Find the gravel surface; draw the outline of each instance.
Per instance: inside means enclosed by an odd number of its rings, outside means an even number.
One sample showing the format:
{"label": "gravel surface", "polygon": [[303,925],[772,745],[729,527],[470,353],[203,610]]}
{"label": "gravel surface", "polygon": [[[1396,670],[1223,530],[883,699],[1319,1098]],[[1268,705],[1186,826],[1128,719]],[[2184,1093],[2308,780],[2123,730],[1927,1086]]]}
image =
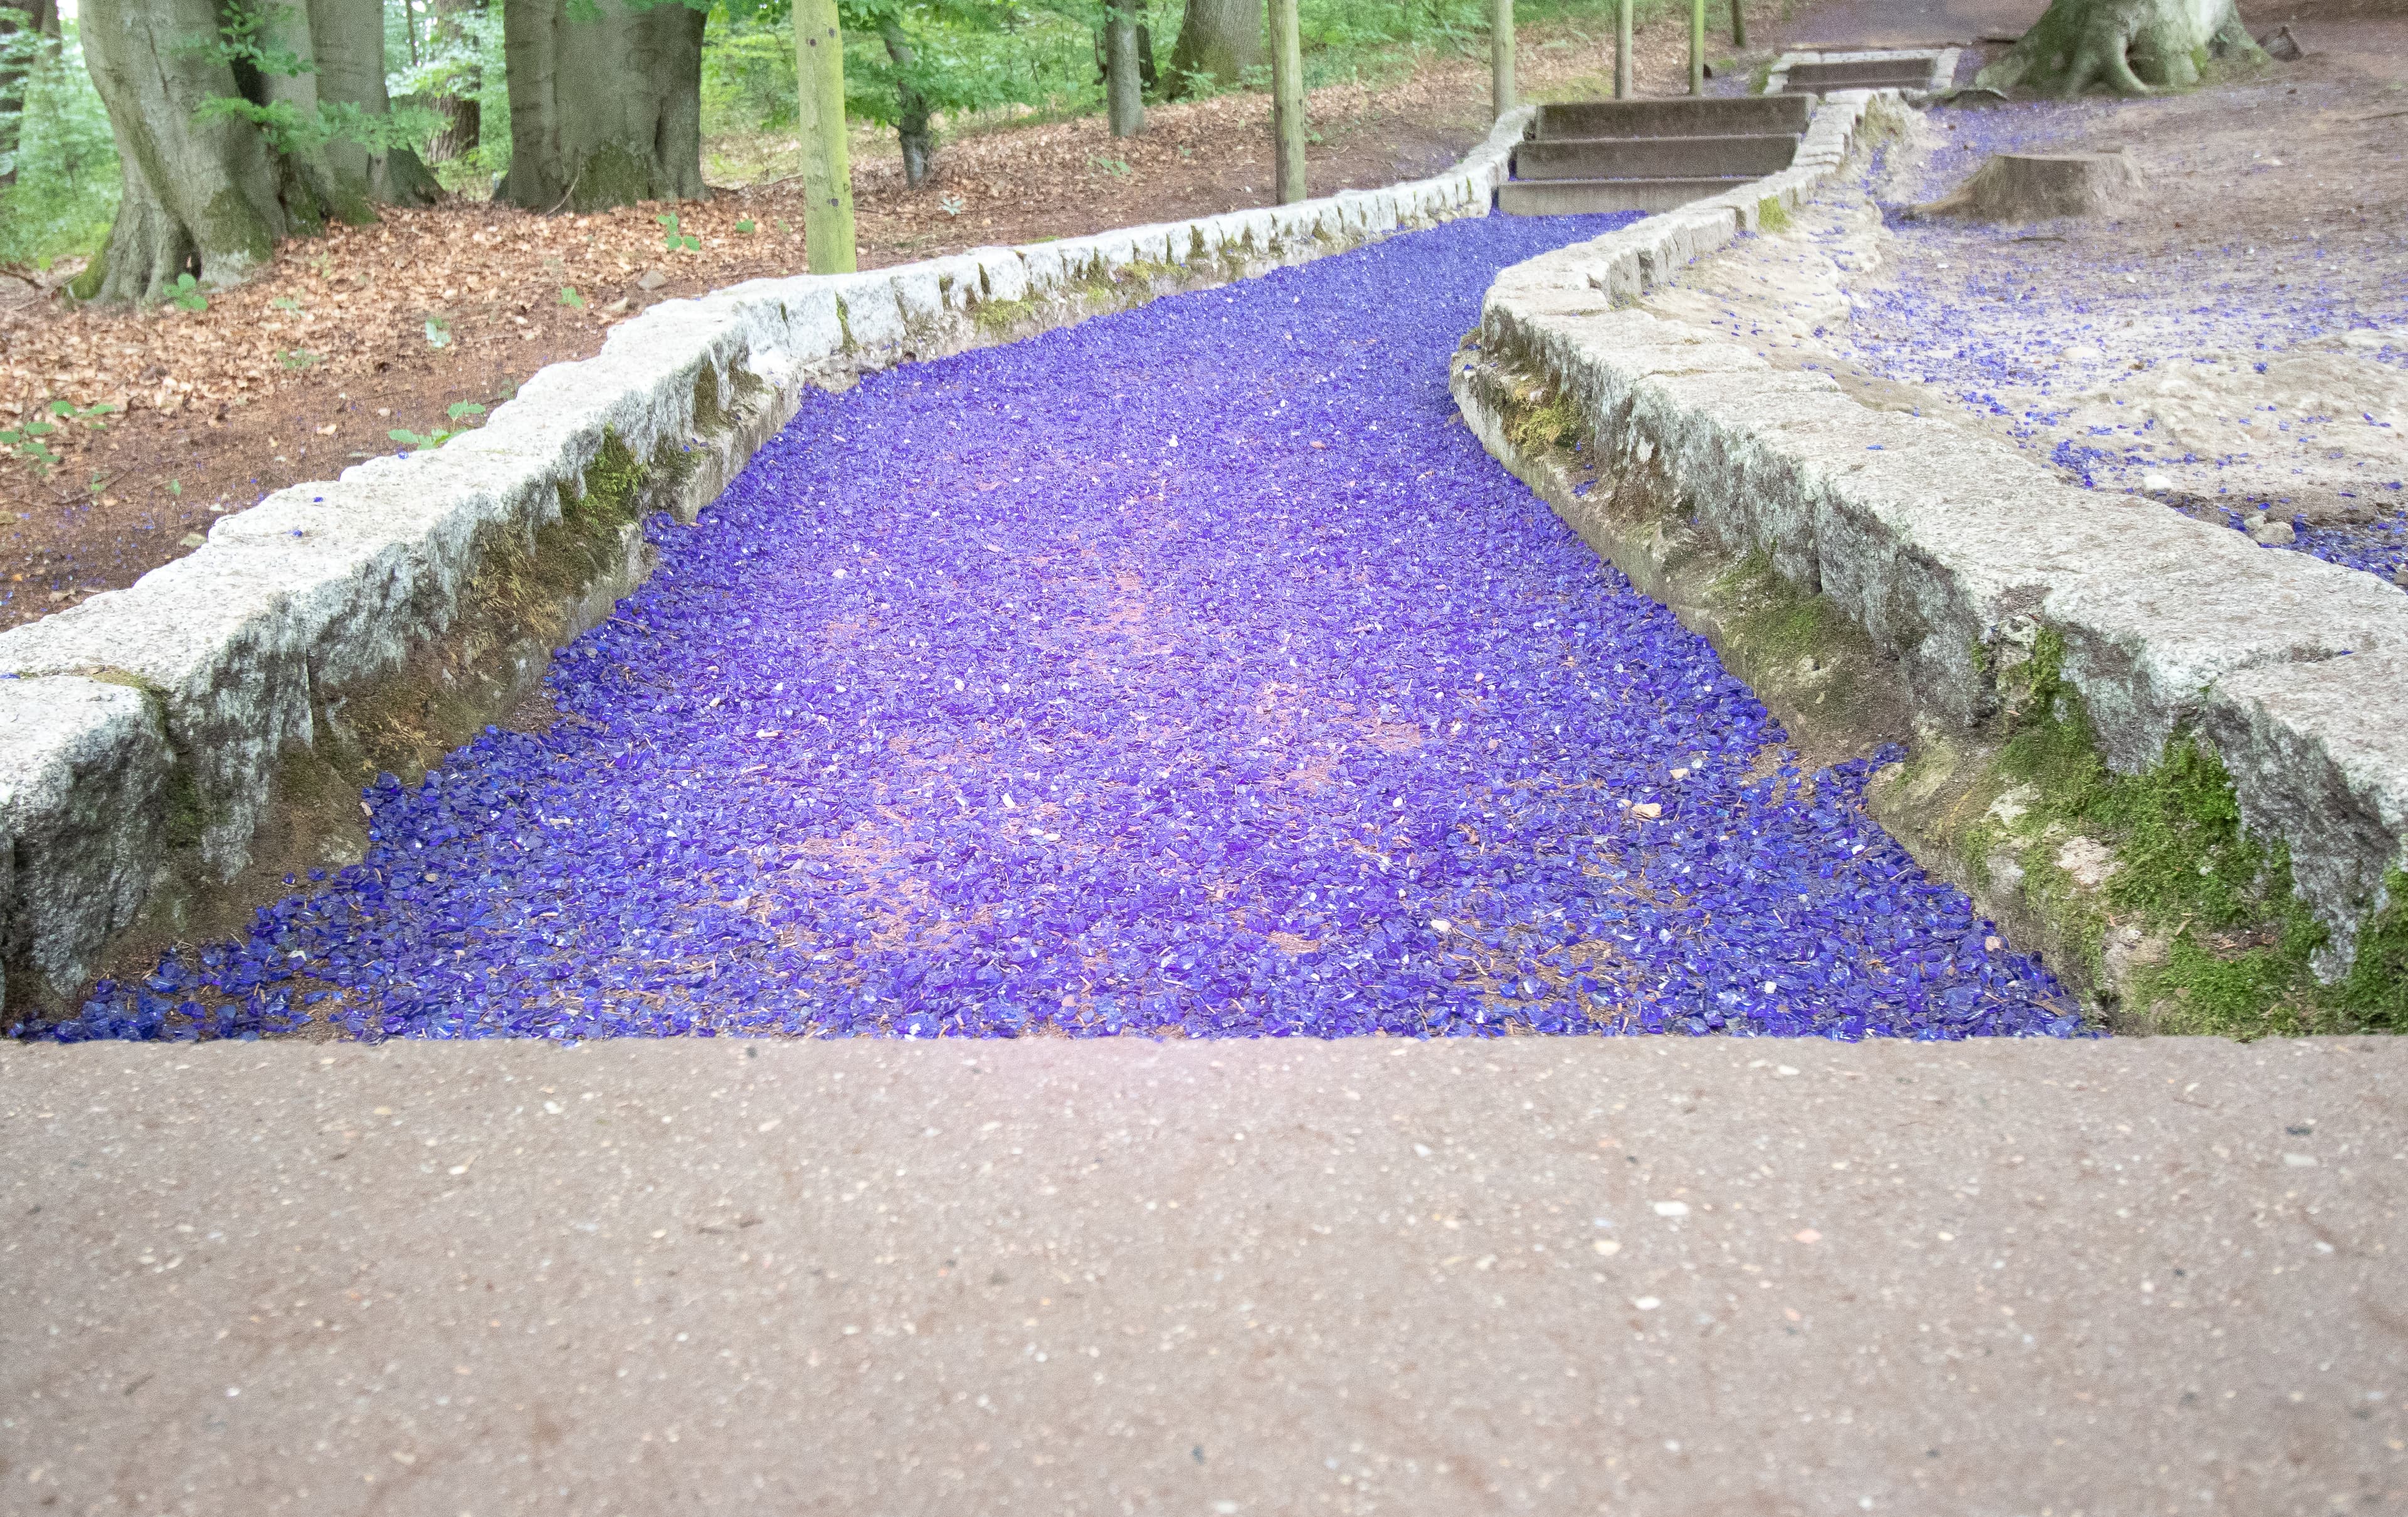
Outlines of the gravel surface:
{"label": "gravel surface", "polygon": [[816,396],[693,530],[662,526],[655,579],[554,663],[560,718],[541,734],[491,730],[419,786],[373,789],[369,859],[264,911],[251,939],[166,960],[145,985],[109,985],[54,1038],[243,1035],[319,1023],[355,1037],[724,1033],[1217,1036],[1656,1031],[1949,1037],[2079,1030],[2068,998],[1864,815],[1865,760],[1810,774],[1789,758],[1777,724],[1701,640],[1607,567],[1461,427],[1444,387],[1444,361],[1498,268],[1621,221],[1484,218],[1025,341],[873,377],[851,394]]}

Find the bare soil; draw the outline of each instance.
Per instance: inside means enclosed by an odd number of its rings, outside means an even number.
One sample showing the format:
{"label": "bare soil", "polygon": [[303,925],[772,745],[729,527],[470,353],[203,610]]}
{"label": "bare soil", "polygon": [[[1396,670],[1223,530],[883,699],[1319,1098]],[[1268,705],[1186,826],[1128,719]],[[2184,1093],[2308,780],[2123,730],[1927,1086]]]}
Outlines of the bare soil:
{"label": "bare soil", "polygon": [[[389,435],[477,424],[448,415],[461,402],[492,408],[543,365],[594,355],[609,327],[655,303],[804,268],[798,184],[773,179],[715,188],[707,201],[551,217],[465,198],[288,243],[261,279],[210,297],[207,308],[74,309],[57,291],[72,268],[43,280],[0,276],[0,428],[46,412],[53,401],[113,408],[91,420],[62,422],[45,443],[62,456],[55,468],[0,454],[0,629],[130,582],[198,545],[214,518],[397,446]],[[870,268],[988,245],[1036,241],[1270,203],[1268,97],[1239,94],[1151,109],[1144,136],[1113,140],[1096,119],[989,129],[944,144],[930,183],[908,191],[890,138],[858,133],[854,158],[861,265]],[[1455,161],[1489,125],[1485,59],[1443,57],[1392,85],[1339,85],[1312,94],[1308,183],[1317,194],[1425,177]],[[1610,89],[1610,36],[1537,28],[1524,30],[1522,81],[1533,98],[1581,96]],[[1641,91],[1673,93],[1684,79],[1684,33],[1669,23],[1641,30],[1637,50]],[[701,247],[670,250],[663,217]]]}

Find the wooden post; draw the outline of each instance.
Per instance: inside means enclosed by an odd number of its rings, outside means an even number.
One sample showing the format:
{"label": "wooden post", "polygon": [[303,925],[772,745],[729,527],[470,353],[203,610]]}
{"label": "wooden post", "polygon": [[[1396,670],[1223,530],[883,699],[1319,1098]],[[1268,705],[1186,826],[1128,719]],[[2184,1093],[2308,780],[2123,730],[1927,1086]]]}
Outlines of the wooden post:
{"label": "wooden post", "polygon": [[1281,205],[1306,200],[1305,115],[1300,56],[1300,33],[1297,0],[1269,0],[1275,143],[1274,199]]}
{"label": "wooden post", "polygon": [[1616,34],[1614,65],[1614,98],[1619,99],[1629,98],[1633,92],[1632,23],[1633,0],[1616,0]]}
{"label": "wooden post", "polygon": [[801,177],[805,198],[806,260],[810,273],[851,273],[857,268],[856,234],[847,145],[841,36],[836,0],[793,0],[799,93],[798,131],[802,152]]}
{"label": "wooden post", "polygon": [[1138,43],[1138,24],[1133,11],[1138,0],[1107,0],[1106,42],[1107,97],[1109,130],[1113,137],[1132,137],[1145,129]]}
{"label": "wooden post", "polygon": [[1691,0],[1689,37],[1689,93],[1694,96],[1704,93],[1705,0]]}
{"label": "wooden post", "polygon": [[1730,0],[1730,13],[1732,42],[1734,49],[1742,50],[1748,46],[1743,4],[1743,0]]}
{"label": "wooden post", "polygon": [[1491,0],[1493,120],[1499,119],[1516,107],[1515,50],[1515,30],[1513,15],[1513,0]]}

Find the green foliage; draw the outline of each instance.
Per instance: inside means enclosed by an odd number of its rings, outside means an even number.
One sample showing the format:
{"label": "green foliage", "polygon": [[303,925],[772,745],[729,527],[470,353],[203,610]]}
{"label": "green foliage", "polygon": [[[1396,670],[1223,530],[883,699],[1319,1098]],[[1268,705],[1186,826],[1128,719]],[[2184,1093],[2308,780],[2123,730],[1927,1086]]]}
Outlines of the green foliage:
{"label": "green foliage", "polygon": [[424,334],[426,341],[431,348],[440,349],[449,346],[452,340],[451,324],[448,319],[438,314],[432,314],[427,317],[424,323]]}
{"label": "green foliage", "polygon": [[322,356],[297,348],[280,352],[280,361],[282,367],[289,371],[300,371],[308,369],[321,361]]}
{"label": "green foliage", "polygon": [[655,216],[656,222],[665,229],[664,241],[664,251],[698,251],[701,247],[700,237],[681,231],[679,215],[673,212]]}
{"label": "green foliage", "polygon": [[182,272],[178,275],[165,298],[179,308],[193,312],[201,312],[208,308],[208,297],[199,285],[194,275],[188,272]]}
{"label": "green foliage", "polygon": [[564,285],[559,288],[558,304],[566,308],[581,309],[586,308],[587,303],[574,285]]}
{"label": "green foliage", "polygon": [[30,31],[0,35],[0,64],[25,70],[18,100],[0,103],[0,118],[15,130],[0,133],[0,144],[14,143],[0,158],[0,168],[14,168],[16,181],[0,191],[0,265],[29,265],[47,270],[56,260],[95,252],[105,240],[121,194],[121,178],[108,120],[85,67],[71,21],[63,43],[55,46]]}
{"label": "green foliage", "polygon": [[738,222],[734,224],[733,231],[739,235],[752,235],[756,229],[755,222],[750,219],[745,219]]}
{"label": "green foliage", "polygon": [[463,400],[452,404],[447,409],[447,414],[450,419],[456,422],[484,416],[488,408],[477,402]]}

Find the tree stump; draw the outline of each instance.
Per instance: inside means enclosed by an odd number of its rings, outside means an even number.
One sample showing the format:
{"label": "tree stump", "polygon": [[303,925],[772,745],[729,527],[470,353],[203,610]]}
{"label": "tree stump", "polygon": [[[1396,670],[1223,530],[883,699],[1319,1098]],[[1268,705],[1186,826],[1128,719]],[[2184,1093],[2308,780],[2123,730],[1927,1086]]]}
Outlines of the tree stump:
{"label": "tree stump", "polygon": [[2009,223],[2098,215],[2119,209],[2133,200],[2142,184],[2138,165],[2121,149],[2107,152],[2054,154],[1998,154],[1985,161],[1963,185],[1940,200],[1911,208],[1909,216],[1918,219],[1950,216]]}

